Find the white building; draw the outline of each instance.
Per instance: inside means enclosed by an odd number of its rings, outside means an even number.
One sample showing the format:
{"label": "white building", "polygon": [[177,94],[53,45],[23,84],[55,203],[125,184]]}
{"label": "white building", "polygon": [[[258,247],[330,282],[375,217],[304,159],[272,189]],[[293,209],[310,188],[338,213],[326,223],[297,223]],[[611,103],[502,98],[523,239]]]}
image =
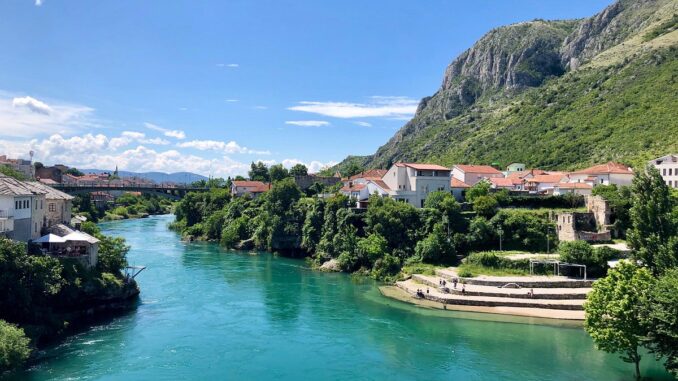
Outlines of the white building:
{"label": "white building", "polygon": [[402,163],[395,163],[382,178],[383,182],[388,189],[389,196],[399,201],[405,202],[409,203],[418,208],[423,207],[425,200],[429,193],[436,191],[441,191],[450,192],[451,170],[443,166],[432,164]]}
{"label": "white building", "polygon": [[491,178],[503,178],[504,174],[492,166],[484,165],[469,165],[457,164],[452,169],[452,177],[470,186],[472,186],[482,180],[488,180]]}
{"label": "white building", "polygon": [[657,168],[660,174],[668,186],[672,188],[678,188],[678,154],[670,154],[650,161],[649,164]]}
{"label": "white building", "polygon": [[4,175],[0,174],[0,234],[14,240],[26,242],[41,236],[41,231],[46,222],[45,213],[45,192],[32,187],[26,183]]}
{"label": "white building", "polygon": [[620,163],[608,162],[609,163],[597,165],[581,170],[573,172],[568,175],[568,182],[575,182],[586,183],[593,186],[598,185],[611,185],[626,186],[631,185],[634,175],[632,169]]}

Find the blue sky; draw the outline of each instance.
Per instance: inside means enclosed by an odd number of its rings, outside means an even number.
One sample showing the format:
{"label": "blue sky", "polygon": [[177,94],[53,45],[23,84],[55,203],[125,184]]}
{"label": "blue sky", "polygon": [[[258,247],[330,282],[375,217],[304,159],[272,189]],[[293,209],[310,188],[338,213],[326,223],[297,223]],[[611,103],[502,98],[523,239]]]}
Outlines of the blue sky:
{"label": "blue sky", "polygon": [[523,1],[365,1],[256,1],[22,0],[1,1],[0,47],[0,153],[23,156],[34,149],[36,159],[48,163],[60,162],[81,167],[119,168],[129,170],[191,171],[221,176],[245,173],[251,160],[291,164],[302,161],[315,169],[342,160],[348,154],[371,154],[391,137],[413,113],[419,99],[438,90],[445,67],[486,32],[501,25],[538,18],[555,19],[587,17],[603,9],[611,0]]}

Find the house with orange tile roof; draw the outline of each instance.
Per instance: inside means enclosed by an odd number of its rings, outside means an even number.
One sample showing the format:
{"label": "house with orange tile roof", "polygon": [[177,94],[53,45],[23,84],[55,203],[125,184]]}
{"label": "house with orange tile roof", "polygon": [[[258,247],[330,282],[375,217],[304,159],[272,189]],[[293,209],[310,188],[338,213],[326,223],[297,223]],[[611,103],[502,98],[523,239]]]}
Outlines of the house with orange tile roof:
{"label": "house with orange tile roof", "polygon": [[406,202],[411,204],[418,208],[423,207],[425,200],[429,193],[436,191],[441,191],[450,192],[451,171],[449,168],[434,164],[414,163],[396,163],[390,168],[382,178],[383,183],[388,189],[389,196],[399,201]]}
{"label": "house with orange tile roof", "polygon": [[492,189],[500,189],[498,190],[505,189],[511,191],[519,191],[523,190],[523,180],[518,178],[502,178],[496,177],[498,178],[489,178],[488,180]]}
{"label": "house with orange tile roof", "polygon": [[523,180],[524,182],[524,189],[531,192],[543,193],[549,190],[553,189],[554,185],[563,182],[567,182],[567,174],[560,172],[553,172],[534,176]]}
{"label": "house with orange tile roof", "polygon": [[558,195],[571,194],[582,195],[587,196],[592,194],[592,190],[593,186],[589,184],[585,183],[570,183],[565,182],[554,184],[553,188],[548,193],[558,196]]}
{"label": "house with orange tile roof", "polygon": [[451,176],[450,182],[450,186],[451,192],[457,201],[461,202],[465,200],[465,196],[466,192],[470,187],[469,185]]}
{"label": "house with orange tile roof", "polygon": [[631,185],[634,175],[633,170],[629,167],[620,163],[608,162],[609,163],[597,165],[570,173],[567,182],[579,182],[586,183],[593,186],[598,185],[613,185],[626,186]]}
{"label": "house with orange tile roof", "polygon": [[231,195],[234,197],[241,197],[249,194],[252,198],[255,198],[267,191],[271,189],[271,184],[259,181],[241,180],[234,180],[231,184]]}
{"label": "house with orange tile roof", "polygon": [[452,169],[452,177],[453,177],[468,185],[472,186],[482,180],[493,178],[503,178],[505,174],[493,167],[488,165],[471,165],[457,164]]}

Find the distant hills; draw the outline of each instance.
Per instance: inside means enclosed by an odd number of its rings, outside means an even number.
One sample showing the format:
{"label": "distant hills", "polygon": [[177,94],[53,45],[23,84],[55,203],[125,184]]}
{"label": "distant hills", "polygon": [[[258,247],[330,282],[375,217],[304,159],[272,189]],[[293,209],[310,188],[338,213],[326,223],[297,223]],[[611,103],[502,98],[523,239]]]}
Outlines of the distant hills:
{"label": "distant hills", "polygon": [[353,162],[368,168],[386,168],[398,161],[427,161],[449,166],[458,163],[499,164],[503,166],[515,161],[546,169],[572,169],[613,160],[636,166],[654,157],[678,151],[678,0],[619,0],[591,18],[559,21],[534,20],[497,28],[489,32],[452,62],[445,71],[441,87],[432,95],[421,100],[415,116],[371,156],[350,156],[337,166],[340,170]]}
{"label": "distant hills", "polygon": [[[136,177],[148,179],[158,183],[166,182],[181,183],[191,183],[202,180],[208,180],[208,177],[189,172],[164,173],[162,172],[135,172],[118,170],[118,174],[122,177]],[[93,173],[97,174],[106,173],[113,173],[113,170],[89,169],[80,169],[81,172],[86,173]]]}

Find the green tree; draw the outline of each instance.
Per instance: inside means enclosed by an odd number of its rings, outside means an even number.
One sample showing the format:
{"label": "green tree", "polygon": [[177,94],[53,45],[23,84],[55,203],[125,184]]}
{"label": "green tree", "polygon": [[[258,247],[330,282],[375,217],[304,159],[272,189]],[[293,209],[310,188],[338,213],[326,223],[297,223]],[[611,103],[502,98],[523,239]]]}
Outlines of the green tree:
{"label": "green tree", "polygon": [[0,174],[3,174],[7,176],[21,181],[26,180],[25,176],[20,172],[9,166],[4,164],[0,164]]}
{"label": "green tree", "polygon": [[99,234],[97,237],[100,241],[99,246],[97,268],[101,273],[109,273],[117,275],[120,275],[122,270],[127,264],[126,256],[130,248],[125,242],[124,238],[120,237],[110,237]]}
{"label": "green tree", "polygon": [[275,164],[277,165],[272,165],[269,169],[269,178],[271,182],[276,182],[286,178],[289,177],[289,173],[287,169],[282,166],[284,165],[280,164]]}
{"label": "green tree", "polygon": [[633,205],[630,211],[630,217],[632,226],[627,232],[627,238],[635,257],[649,267],[655,275],[659,275],[667,269],[678,266],[678,222],[674,215],[674,205],[669,189],[656,168],[649,166],[646,171],[637,173],[634,178],[632,187],[633,199]]}
{"label": "green tree", "polygon": [[350,177],[359,173],[364,170],[363,169],[360,165],[355,162],[349,162],[341,171],[341,175],[344,177]]}
{"label": "green tree", "polygon": [[438,223],[427,237],[416,244],[415,251],[415,255],[420,258],[423,262],[434,263],[449,262],[454,254],[454,248],[448,241],[446,232],[442,225]]}
{"label": "green tree", "polygon": [[655,280],[646,268],[640,268],[623,260],[617,267],[609,271],[607,277],[600,279],[594,283],[585,303],[584,308],[586,313],[584,326],[586,330],[592,338],[597,348],[610,353],[620,353],[620,358],[626,362],[634,363],[636,378],[640,378],[640,370],[639,365],[641,358],[639,351],[643,338],[647,335],[647,330],[642,318],[645,305]]}
{"label": "green tree", "polygon": [[643,320],[647,322],[646,328],[648,332],[645,342],[647,347],[655,354],[658,360],[665,358],[665,368],[678,379],[678,269],[675,268],[667,271],[657,282],[655,286],[652,290],[650,299],[648,306],[645,310],[648,316]]}
{"label": "green tree", "polygon": [[78,170],[78,169],[74,167],[72,168],[68,168],[65,173],[77,177],[84,176],[84,173]]}
{"label": "green tree", "polygon": [[492,196],[479,196],[474,199],[473,204],[473,210],[479,215],[488,218],[494,216],[496,212],[498,207],[498,203],[496,199]]}
{"label": "green tree", "polygon": [[305,176],[308,174],[308,170],[306,166],[304,164],[299,163],[295,165],[289,170],[289,174],[292,176]]}
{"label": "green tree", "polygon": [[483,180],[477,183],[467,190],[465,197],[467,202],[473,203],[476,198],[484,196],[489,196],[491,187],[490,182]]}
{"label": "green tree", "polygon": [[250,170],[248,173],[250,180],[257,181],[270,182],[269,172],[267,166],[262,162],[260,161],[256,163],[252,162],[251,165]]}
{"label": "green tree", "polygon": [[25,335],[24,330],[6,322],[4,320],[0,320],[0,374],[5,371],[11,370],[16,368],[23,364],[28,358],[31,352],[29,345],[30,341]]}

